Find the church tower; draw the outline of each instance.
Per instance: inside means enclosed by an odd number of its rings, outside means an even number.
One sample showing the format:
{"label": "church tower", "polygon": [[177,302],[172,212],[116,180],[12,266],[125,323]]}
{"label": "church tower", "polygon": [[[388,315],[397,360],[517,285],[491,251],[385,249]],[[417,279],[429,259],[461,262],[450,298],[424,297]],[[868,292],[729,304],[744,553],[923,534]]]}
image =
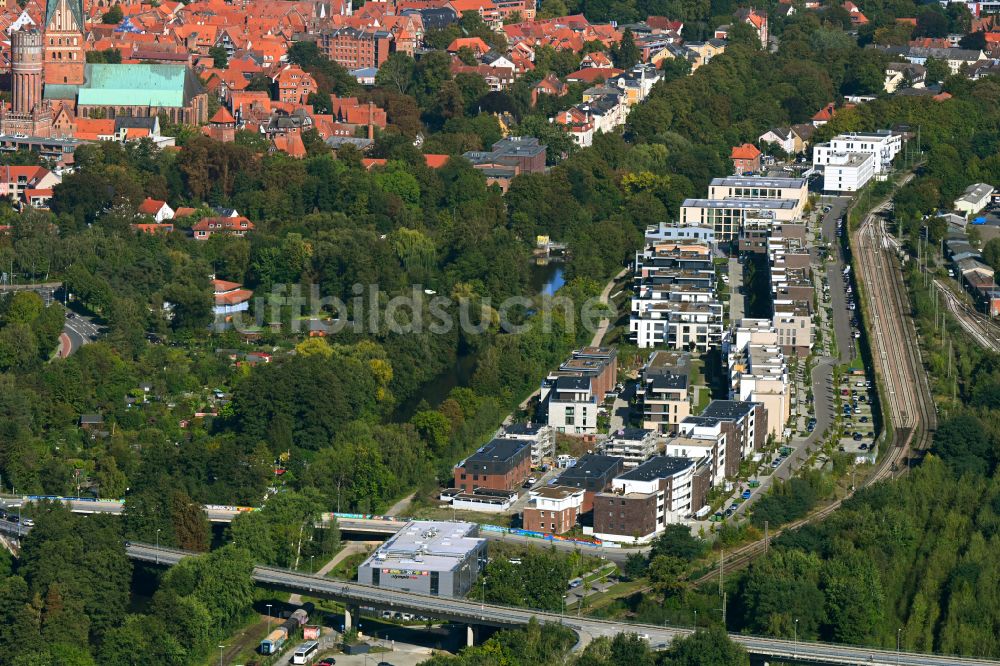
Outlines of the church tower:
{"label": "church tower", "polygon": [[85,55],[83,46],[85,25],[81,0],[47,0],[44,31],[45,35],[44,70],[46,84],[66,84],[79,85],[84,83]]}

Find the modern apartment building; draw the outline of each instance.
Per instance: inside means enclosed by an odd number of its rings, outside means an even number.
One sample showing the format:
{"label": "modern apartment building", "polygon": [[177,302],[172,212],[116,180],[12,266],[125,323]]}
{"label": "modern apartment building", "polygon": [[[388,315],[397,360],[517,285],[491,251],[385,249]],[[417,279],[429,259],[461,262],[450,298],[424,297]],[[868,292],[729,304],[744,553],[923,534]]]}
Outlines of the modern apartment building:
{"label": "modern apartment building", "polygon": [[723,330],[723,305],[716,301],[704,303],[681,302],[677,303],[667,301],[650,305],[641,316],[630,321],[630,330],[639,347],[665,346],[671,349],[693,351],[707,351],[718,344]]}
{"label": "modern apartment building", "polygon": [[555,431],[553,427],[546,424],[528,422],[526,423],[517,423],[503,426],[496,434],[496,438],[510,439],[528,442],[531,447],[531,461],[533,468],[541,465],[543,459],[554,457],[555,447]]}
{"label": "modern apartment building", "polygon": [[680,209],[680,221],[681,225],[706,226],[714,229],[718,242],[730,242],[738,239],[740,230],[747,219],[769,219],[775,223],[792,221],[798,217],[801,212],[799,201],[791,199],[751,198],[699,199],[684,199]]}
{"label": "modern apartment building", "polygon": [[692,514],[704,504],[707,486],[702,480],[706,477],[695,474],[699,462],[688,458],[656,456],[638,467],[614,478],[609,491],[597,494],[594,499],[593,535],[603,540],[622,542],[647,542],[663,531],[668,524],[675,523]]}
{"label": "modern apartment building", "polygon": [[780,440],[791,412],[791,391],[786,360],[778,341],[778,332],[770,320],[743,319],[729,337],[723,349],[730,369],[732,399],[763,404],[766,410],[768,434]]}
{"label": "modern apartment building", "polygon": [[592,509],[594,495],[607,489],[610,485],[612,480],[624,470],[624,461],[617,457],[598,454],[588,454],[579,458],[576,464],[565,469],[556,479],[556,485],[576,488],[584,491],[584,498],[580,509],[581,513],[587,513]]}
{"label": "modern apartment building", "polygon": [[726,475],[727,431],[718,423],[707,424],[689,423],[681,425],[681,434],[666,441],[664,455],[671,457],[677,457],[686,458],[697,461],[705,461],[711,486],[715,486],[723,482]]}
{"label": "modern apartment building", "polygon": [[859,132],[842,134],[834,137],[827,143],[818,144],[814,147],[813,162],[814,168],[822,169],[824,174],[824,191],[855,191],[861,188],[871,179],[889,171],[893,160],[902,148],[903,135],[887,130],[881,130],[876,132]]}
{"label": "modern apartment building", "polygon": [[597,407],[604,401],[606,394],[613,390],[617,380],[617,351],[613,348],[585,347],[574,351],[571,357],[545,379],[540,390],[541,407],[546,423],[557,432],[575,435],[594,435],[597,431]]}
{"label": "modern apartment building", "polygon": [[659,434],[675,433],[680,422],[690,414],[689,367],[690,356],[685,353],[654,351],[644,367],[636,393],[642,412],[642,427]]}
{"label": "modern apartment building", "polygon": [[717,426],[725,434],[726,444],[725,476],[734,478],[738,474],[741,461],[750,458],[754,452],[762,449],[766,441],[767,429],[767,416],[764,404],[729,400],[713,400],[700,415],[688,417],[681,425],[681,431],[694,432],[697,427],[709,429],[714,433]]}
{"label": "modern apartment building", "polygon": [[623,458],[623,466],[628,469],[638,466],[656,454],[659,440],[656,433],[642,428],[623,428],[611,433],[609,438],[600,444],[599,449],[601,454]]}
{"label": "modern apartment building", "polygon": [[467,493],[473,492],[478,488],[498,490],[515,490],[529,477],[531,468],[531,442],[512,439],[494,438],[480,449],[454,467],[454,486]]}
{"label": "modern apartment building", "polygon": [[788,200],[797,201],[796,217],[800,217],[808,198],[808,184],[806,179],[802,178],[740,177],[715,178],[709,183],[708,198],[713,200],[742,199],[758,200],[763,199]]}
{"label": "modern apartment building", "polygon": [[875,155],[870,153],[852,152],[832,152],[824,156],[825,164],[823,168],[824,179],[823,190],[831,192],[849,192],[858,191],[868,183],[877,173]]}
{"label": "modern apartment building", "polygon": [[717,343],[721,336],[723,307],[717,300],[715,289],[716,278],[712,257],[712,247],[708,242],[695,240],[659,241],[654,238],[636,256],[635,273],[636,297],[631,300],[630,334],[640,347],[665,346],[677,350],[699,349],[704,351]]}
{"label": "modern apartment building", "polygon": [[583,504],[585,492],[582,488],[557,485],[543,487],[529,491],[529,500],[522,513],[522,526],[527,530],[553,534],[562,534],[573,528],[577,523]]}

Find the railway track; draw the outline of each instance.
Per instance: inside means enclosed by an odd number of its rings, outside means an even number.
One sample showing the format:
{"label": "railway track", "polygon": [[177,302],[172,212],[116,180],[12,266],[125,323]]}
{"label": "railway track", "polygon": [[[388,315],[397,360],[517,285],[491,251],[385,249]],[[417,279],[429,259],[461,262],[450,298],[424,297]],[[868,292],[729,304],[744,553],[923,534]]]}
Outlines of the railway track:
{"label": "railway track", "polygon": [[895,436],[894,449],[884,457],[904,460],[911,450],[919,451],[926,448],[936,427],[936,411],[919,348],[911,307],[895,251],[896,244],[885,228],[885,221],[879,214],[886,204],[882,204],[868,215],[855,235],[854,249],[859,275],[864,284],[862,291],[867,308],[866,315],[873,366],[883,389],[881,397],[886,407],[887,415],[895,429],[908,431],[907,435]]}
{"label": "railway track", "polygon": [[[881,213],[889,205],[887,200],[870,212],[855,235],[852,246],[859,291],[866,303],[865,316],[875,373],[879,380],[880,394],[893,427],[891,436],[885,439],[888,448],[872,473],[860,484],[863,488],[904,473],[911,453],[918,453],[929,446],[931,435],[936,427],[936,411],[920,352],[910,302],[896,255],[898,245],[886,231]],[[730,571],[744,567],[766,550],[766,541],[758,540],[732,551],[724,561],[724,569]],[[837,509],[858,490],[853,488],[848,495],[774,531],[773,537],[824,519]],[[717,569],[691,581],[696,586],[711,582],[720,575]]]}
{"label": "railway track", "polygon": [[935,278],[933,282],[935,287],[943,297],[947,308],[953,314],[960,325],[973,340],[985,349],[996,352],[1000,352],[1000,326],[992,322],[979,312],[957,297],[948,286]]}

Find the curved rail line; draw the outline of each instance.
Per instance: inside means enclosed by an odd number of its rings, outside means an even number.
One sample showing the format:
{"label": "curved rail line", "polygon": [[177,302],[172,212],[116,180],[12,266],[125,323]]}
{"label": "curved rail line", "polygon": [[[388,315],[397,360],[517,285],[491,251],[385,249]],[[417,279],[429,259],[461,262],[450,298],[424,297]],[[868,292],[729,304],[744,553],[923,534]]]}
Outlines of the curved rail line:
{"label": "curved rail line", "polygon": [[[926,449],[936,425],[936,411],[920,352],[909,299],[894,250],[895,244],[887,232],[879,213],[889,205],[885,202],[870,212],[854,236],[854,264],[861,282],[859,286],[867,307],[863,312],[867,320],[873,363],[881,388],[880,395],[894,429],[891,439],[886,437],[887,450],[872,473],[859,486],[863,488],[906,472],[909,455]],[[730,571],[744,567],[766,550],[765,540],[758,540],[730,552],[724,561],[725,569]],[[802,518],[791,522],[775,530],[769,540],[785,532],[824,519],[835,511],[857,491],[853,488],[847,496],[822,507]],[[696,586],[708,583],[719,577],[716,569],[692,581]]]}

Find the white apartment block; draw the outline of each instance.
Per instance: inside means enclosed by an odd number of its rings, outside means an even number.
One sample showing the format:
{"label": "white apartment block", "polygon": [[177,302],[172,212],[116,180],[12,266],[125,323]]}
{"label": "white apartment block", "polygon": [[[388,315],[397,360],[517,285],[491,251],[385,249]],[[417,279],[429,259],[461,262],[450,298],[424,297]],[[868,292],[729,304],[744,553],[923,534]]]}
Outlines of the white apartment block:
{"label": "white apartment block", "polygon": [[664,455],[668,456],[689,458],[697,461],[707,458],[710,470],[711,486],[715,486],[724,482],[726,469],[727,436],[720,423],[707,426],[688,424],[682,424],[681,434],[666,441]]}
{"label": "white apartment block", "polygon": [[831,192],[852,192],[860,190],[865,185],[876,175],[877,171],[875,167],[876,160],[874,155],[870,153],[850,152],[842,152],[823,155],[826,162],[823,169],[824,179],[823,190]]}
{"label": "white apartment block", "polygon": [[586,377],[558,376],[550,385],[542,387],[541,398],[547,404],[547,422],[556,432],[576,435],[597,434],[597,416],[599,400],[591,391],[591,379]]}
{"label": "white apartment block", "polygon": [[779,342],[779,333],[772,320],[744,318],[728,335],[723,350],[730,372],[730,395],[733,400],[745,400],[762,403],[767,411],[768,434],[780,439],[791,412],[791,389],[786,359]]}
{"label": "white apartment block", "polygon": [[714,178],[710,183],[708,193],[708,199],[718,200],[733,199],[747,199],[756,200],[763,199],[790,200],[798,202],[795,217],[800,217],[808,199],[808,184],[805,178],[736,177]]}
{"label": "white apartment block", "polygon": [[651,304],[633,315],[630,319],[630,334],[640,348],[660,346],[679,351],[697,351],[706,352],[720,343],[723,331],[723,305],[716,300],[702,303],[665,301]]}
{"label": "white apartment block", "polygon": [[790,416],[790,406],[791,390],[785,358],[779,346],[750,345],[746,349],[743,362],[737,365],[735,370],[731,370],[736,389],[731,397],[736,400],[743,400],[762,403],[767,411],[769,434],[780,440],[783,435],[783,429]]}
{"label": "white apartment block", "polygon": [[684,241],[654,241],[636,254],[635,271],[636,297],[631,300],[630,334],[639,347],[665,346],[677,350],[697,349],[705,352],[721,339],[723,307],[715,293],[716,279],[710,244],[703,241],[688,240]]}
{"label": "white apartment block", "polygon": [[716,242],[714,229],[707,227],[681,226],[670,225],[662,222],[657,226],[648,226],[645,232],[645,240],[647,245],[659,243],[692,241],[703,242],[711,246]]}
{"label": "white apartment block", "polygon": [[650,430],[635,428],[625,428],[612,433],[610,437],[599,445],[599,452],[605,455],[623,458],[623,467],[628,468],[638,467],[642,463],[656,454],[658,446],[658,439],[656,433]]}
{"label": "white apartment block", "polygon": [[680,224],[687,226],[711,227],[714,231],[718,241],[725,242],[736,240],[747,218],[773,220],[774,223],[791,222],[799,216],[801,209],[799,201],[790,199],[746,198],[729,198],[727,199],[685,199],[680,208]]}
{"label": "white apartment block", "polygon": [[[890,171],[892,161],[902,148],[902,136],[887,130],[881,130],[877,132],[860,132],[843,134],[833,137],[828,143],[818,144],[814,147],[813,164],[815,168],[822,168],[824,173],[824,191],[857,191],[872,178]],[[863,155],[871,155],[871,160],[866,159]]]}

